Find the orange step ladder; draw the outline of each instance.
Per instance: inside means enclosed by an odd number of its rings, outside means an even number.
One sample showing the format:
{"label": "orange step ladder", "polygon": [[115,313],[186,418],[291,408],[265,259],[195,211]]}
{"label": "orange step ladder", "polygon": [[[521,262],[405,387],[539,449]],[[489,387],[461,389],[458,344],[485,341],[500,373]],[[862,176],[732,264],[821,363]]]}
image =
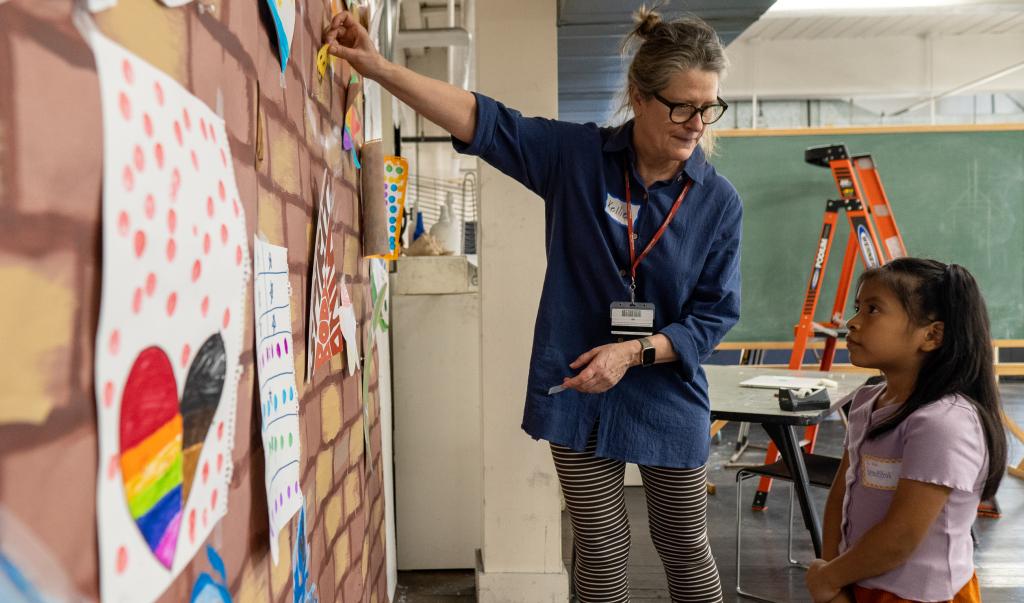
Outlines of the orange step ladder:
{"label": "orange step ladder", "polygon": [[[858,255],[866,268],[872,268],[908,254],[873,159],[869,154],[850,157],[844,144],[808,148],[805,152],[805,161],[810,164],[830,169],[840,197],[827,201],[823,221],[799,322],[795,328],[795,336],[788,368],[798,370],[802,367],[808,341],[813,337],[825,337],[819,370],[830,371],[834,358],[837,341],[846,334],[843,316],[853,279]],[[830,319],[821,325],[813,320],[832,246],[839,223],[840,210],[846,213],[851,230],[844,254],[841,273]],[[765,511],[772,480],[762,477],[751,508],[756,511]],[[817,424],[805,428],[802,444],[807,453],[813,452],[817,434]],[[769,443],[765,464],[777,462],[780,454],[773,443]]]}

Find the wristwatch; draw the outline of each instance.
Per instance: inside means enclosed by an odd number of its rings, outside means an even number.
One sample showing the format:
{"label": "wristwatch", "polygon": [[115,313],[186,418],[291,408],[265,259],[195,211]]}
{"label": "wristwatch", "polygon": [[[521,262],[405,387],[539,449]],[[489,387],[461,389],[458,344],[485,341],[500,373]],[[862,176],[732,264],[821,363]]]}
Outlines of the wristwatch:
{"label": "wristwatch", "polygon": [[641,366],[646,367],[655,364],[656,350],[648,337],[644,337],[638,340],[641,346],[640,356]]}

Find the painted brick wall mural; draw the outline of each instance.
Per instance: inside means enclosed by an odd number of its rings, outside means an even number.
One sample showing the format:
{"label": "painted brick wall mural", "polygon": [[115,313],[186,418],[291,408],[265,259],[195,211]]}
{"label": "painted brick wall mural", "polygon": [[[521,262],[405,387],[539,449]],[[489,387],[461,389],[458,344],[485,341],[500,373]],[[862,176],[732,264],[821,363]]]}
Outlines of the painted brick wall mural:
{"label": "painted brick wall mural", "polygon": [[[361,79],[336,58],[322,79],[317,72],[320,33],[339,0],[298,1],[283,73],[277,22],[287,25],[287,2],[248,0],[0,0],[0,484],[0,574],[0,600],[130,601],[345,602],[386,603],[384,503],[377,361],[363,361],[377,352],[365,330],[373,313],[370,267],[360,248],[358,141],[344,142],[345,115],[354,104],[361,111]],[[358,347],[334,337],[307,379],[307,360],[318,340],[318,320],[310,321],[311,305],[329,317],[356,314]],[[314,305],[314,268],[336,281],[330,298]],[[294,375],[271,387],[279,366],[293,367]],[[267,483],[277,474],[289,476],[268,496]],[[288,254],[254,249],[256,237]],[[272,523],[277,534],[277,565],[271,558]],[[329,252],[317,265],[318,247]],[[269,427],[280,415],[290,422]]]}

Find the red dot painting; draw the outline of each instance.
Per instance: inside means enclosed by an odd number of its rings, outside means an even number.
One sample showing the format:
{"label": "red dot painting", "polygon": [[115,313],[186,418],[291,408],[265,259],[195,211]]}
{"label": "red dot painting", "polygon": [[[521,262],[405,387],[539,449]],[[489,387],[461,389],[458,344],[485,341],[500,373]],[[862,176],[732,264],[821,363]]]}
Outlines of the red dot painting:
{"label": "red dot painting", "polygon": [[128,562],[128,554],[127,550],[124,546],[120,546],[117,551],[116,566],[116,570],[118,574],[123,574],[127,568]]}
{"label": "red dot painting", "polygon": [[[170,77],[94,31],[85,35],[96,59],[102,108],[104,181],[103,186],[103,274],[95,371],[99,465],[97,475],[101,565],[99,578],[111,600],[156,600],[190,561],[225,513],[230,497],[226,477],[231,471],[231,443],[226,435],[235,417],[237,384],[242,347],[248,272],[243,251],[247,232],[223,121],[212,109]],[[200,386],[189,377],[210,365],[210,340],[220,341],[223,393],[212,393],[205,425],[191,430],[191,443],[182,440],[182,455],[192,455],[174,508],[164,508],[168,537],[156,539],[132,514],[139,511],[126,486],[132,477],[124,464],[128,450],[118,431],[133,407],[129,375],[147,350],[159,350],[178,384],[171,408],[187,423],[185,408],[177,406]],[[131,467],[150,469],[145,458]],[[136,532],[123,533],[126,525]]]}
{"label": "red dot painting", "polygon": [[146,245],[146,238],[145,233],[141,230],[135,232],[135,234],[133,238],[133,242],[135,254],[137,257],[141,257],[144,252]]}
{"label": "red dot painting", "polygon": [[172,172],[171,179],[170,195],[172,201],[175,199],[180,189],[181,183],[180,173],[178,169],[174,168]]}
{"label": "red dot painting", "polygon": [[122,62],[122,72],[124,79],[128,84],[132,84],[134,80],[133,71],[131,64],[127,59]]}
{"label": "red dot painting", "polygon": [[108,407],[112,406],[114,398],[114,394],[115,386],[111,381],[107,381],[104,386],[103,393],[103,402],[104,406]]}
{"label": "red dot painting", "polygon": [[128,97],[125,93],[121,93],[119,99],[119,106],[122,117],[126,120],[130,120],[131,116],[131,103]]}
{"label": "red dot painting", "polygon": [[144,168],[145,164],[145,157],[143,152],[140,146],[136,145],[133,154],[133,162],[136,170],[141,172]]}

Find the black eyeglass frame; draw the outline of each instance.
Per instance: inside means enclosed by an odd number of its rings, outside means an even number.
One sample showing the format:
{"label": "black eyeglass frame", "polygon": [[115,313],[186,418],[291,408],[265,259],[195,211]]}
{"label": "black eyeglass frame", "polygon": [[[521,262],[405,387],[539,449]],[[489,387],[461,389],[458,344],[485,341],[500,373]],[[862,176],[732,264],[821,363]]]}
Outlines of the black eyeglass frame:
{"label": "black eyeglass frame", "polygon": [[[719,121],[726,112],[729,106],[721,97],[716,97],[716,103],[707,105],[703,107],[697,107],[689,103],[674,103],[664,98],[657,93],[653,93],[653,97],[665,106],[669,108],[669,117],[672,122],[678,124],[683,124],[692,119],[695,115],[700,114],[701,122],[706,125],[710,125]],[[710,108],[719,106],[722,108],[722,112],[717,118],[710,122],[704,120],[704,112]],[[689,116],[681,121],[676,121],[673,117],[673,113],[677,107],[687,107],[692,111]]]}

